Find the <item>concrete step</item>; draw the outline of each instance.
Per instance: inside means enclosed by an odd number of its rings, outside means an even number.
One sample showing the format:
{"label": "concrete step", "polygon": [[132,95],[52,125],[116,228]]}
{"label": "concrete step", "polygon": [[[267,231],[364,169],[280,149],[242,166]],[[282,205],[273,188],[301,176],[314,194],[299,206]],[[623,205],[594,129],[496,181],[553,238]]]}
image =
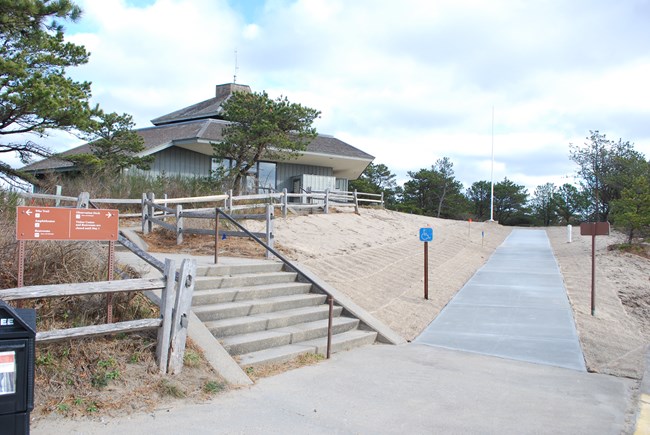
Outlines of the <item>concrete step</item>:
{"label": "concrete step", "polygon": [[256,314],[267,313],[309,306],[316,306],[324,303],[326,299],[326,295],[314,294],[310,293],[308,294],[303,294],[271,297],[263,299],[254,299],[246,301],[232,302],[217,304],[210,304],[197,306],[192,308],[195,314],[204,322],[229,318],[247,316]]}
{"label": "concrete step", "polygon": [[260,299],[275,296],[279,296],[297,294],[304,294],[310,291],[311,285],[305,283],[294,282],[290,283],[283,283],[245,287],[216,289],[207,289],[194,291],[192,301],[192,305],[196,307],[200,305],[240,301],[254,299]]}
{"label": "concrete step", "polygon": [[[275,347],[307,341],[327,336],[328,319],[324,319],[311,322],[305,323],[269,330],[227,337],[220,340],[225,349],[232,355],[239,355],[269,348]],[[355,329],[359,323],[358,319],[343,317],[333,318],[332,325],[332,334],[338,334]]]}
{"label": "concrete step", "polygon": [[[325,304],[275,312],[242,317],[231,318],[213,321],[205,322],[205,325],[215,337],[220,338],[241,334],[243,334],[295,325],[301,323],[310,322],[328,318],[329,306]],[[334,306],[333,313],[333,317],[339,317],[342,311],[342,307]]]}
{"label": "concrete step", "polygon": [[[316,339],[294,344],[290,344],[282,346],[239,355],[237,358],[239,364],[242,368],[257,367],[268,364],[278,364],[290,361],[301,355],[311,353],[326,354],[327,341],[327,337]],[[373,344],[376,339],[377,333],[373,331],[357,330],[353,330],[332,336],[332,353],[349,350],[361,346]]]}
{"label": "concrete step", "polygon": [[274,261],[270,261],[260,260],[261,261],[239,264],[234,264],[202,265],[197,267],[197,276],[224,276],[257,273],[279,272],[283,270],[283,263]]}
{"label": "concrete step", "polygon": [[242,287],[269,284],[292,282],[296,281],[297,274],[294,272],[266,272],[264,273],[249,273],[230,276],[209,276],[197,277],[195,283],[195,291],[198,290],[223,288]]}

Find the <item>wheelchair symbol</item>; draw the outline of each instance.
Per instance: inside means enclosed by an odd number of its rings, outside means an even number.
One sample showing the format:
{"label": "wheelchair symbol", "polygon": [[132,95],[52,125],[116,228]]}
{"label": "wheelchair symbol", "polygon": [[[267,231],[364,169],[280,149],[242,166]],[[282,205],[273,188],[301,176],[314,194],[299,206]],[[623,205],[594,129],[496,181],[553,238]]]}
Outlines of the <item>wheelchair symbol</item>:
{"label": "wheelchair symbol", "polygon": [[426,228],[420,228],[419,236],[420,240],[421,241],[425,242],[429,242],[433,240],[433,229],[429,227],[424,227]]}

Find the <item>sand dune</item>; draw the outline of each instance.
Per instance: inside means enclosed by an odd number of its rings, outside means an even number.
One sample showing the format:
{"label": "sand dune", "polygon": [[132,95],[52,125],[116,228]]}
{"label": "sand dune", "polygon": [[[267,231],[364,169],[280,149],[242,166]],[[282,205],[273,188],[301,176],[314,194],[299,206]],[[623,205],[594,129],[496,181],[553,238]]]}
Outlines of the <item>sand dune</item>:
{"label": "sand dune", "polygon": [[[288,217],[275,220],[275,240],[292,259],[304,264],[333,286],[347,295],[406,339],[411,340],[423,330],[473,274],[483,265],[512,229],[493,223],[476,223],[439,219],[375,209],[362,209],[360,215],[348,212]],[[606,250],[607,245],[615,242],[618,236],[598,237],[597,315],[593,318],[590,313],[590,260],[591,238],[579,236],[577,227],[573,232],[573,243],[567,243],[566,228],[548,228],[548,234],[567,287],[588,369],[592,371],[636,378],[642,377],[647,336],[650,331],[650,320],[645,320],[648,309],[648,280],[649,262],[642,258]],[[424,299],[423,242],[419,241],[418,229],[429,224],[434,230],[434,240],[429,243],[429,300]]]}
{"label": "sand dune", "polygon": [[[361,215],[342,213],[312,215],[275,220],[275,239],[296,260],[306,265],[327,282],[345,294],[408,340],[413,339],[430,323],[450,299],[488,258],[495,248],[501,243],[512,229],[492,223],[473,223],[433,218],[374,209],[361,209]],[[424,300],[424,243],[419,240],[419,229],[428,225],[434,229],[434,240],[429,243],[429,300]]]}

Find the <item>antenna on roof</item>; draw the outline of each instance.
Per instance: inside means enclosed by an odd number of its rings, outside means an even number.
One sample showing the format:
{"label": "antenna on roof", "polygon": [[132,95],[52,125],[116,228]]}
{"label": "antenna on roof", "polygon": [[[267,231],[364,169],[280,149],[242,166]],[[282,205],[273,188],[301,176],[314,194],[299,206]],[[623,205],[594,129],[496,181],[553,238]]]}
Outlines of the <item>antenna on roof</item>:
{"label": "antenna on roof", "polygon": [[236,48],[234,52],[235,56],[235,69],[233,79],[233,83],[236,84],[238,68],[237,54],[237,50]]}

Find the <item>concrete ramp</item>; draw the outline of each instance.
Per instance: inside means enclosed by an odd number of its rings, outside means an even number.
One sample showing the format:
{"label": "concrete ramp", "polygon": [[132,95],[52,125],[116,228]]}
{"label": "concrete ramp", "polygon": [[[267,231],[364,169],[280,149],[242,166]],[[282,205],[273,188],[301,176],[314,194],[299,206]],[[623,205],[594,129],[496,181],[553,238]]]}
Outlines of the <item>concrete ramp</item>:
{"label": "concrete ramp", "polygon": [[586,371],[583,354],[579,342],[571,309],[561,275],[545,231],[541,230],[515,229],[486,263],[466,284],[430,325],[415,339],[417,343],[578,370]]}

